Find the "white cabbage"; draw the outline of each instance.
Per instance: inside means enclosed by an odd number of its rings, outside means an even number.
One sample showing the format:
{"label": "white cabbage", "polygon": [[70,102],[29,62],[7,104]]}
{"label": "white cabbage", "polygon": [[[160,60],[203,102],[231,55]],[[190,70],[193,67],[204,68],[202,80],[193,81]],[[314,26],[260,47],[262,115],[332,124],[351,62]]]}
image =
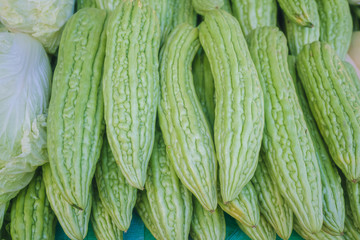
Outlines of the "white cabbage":
{"label": "white cabbage", "polygon": [[6,202],[12,198],[24,187],[29,183],[37,167],[48,161],[46,143],[46,124],[47,110],[50,96],[52,72],[47,54],[41,44],[36,40],[25,34],[17,33],[0,32],[0,146],[0,204]]}
{"label": "white cabbage", "polygon": [[58,47],[63,27],[69,17],[73,14],[74,8],[74,0],[0,0],[0,19],[5,26],[12,32],[18,32],[27,33],[41,42],[45,48],[46,51],[50,53],[54,53]]}

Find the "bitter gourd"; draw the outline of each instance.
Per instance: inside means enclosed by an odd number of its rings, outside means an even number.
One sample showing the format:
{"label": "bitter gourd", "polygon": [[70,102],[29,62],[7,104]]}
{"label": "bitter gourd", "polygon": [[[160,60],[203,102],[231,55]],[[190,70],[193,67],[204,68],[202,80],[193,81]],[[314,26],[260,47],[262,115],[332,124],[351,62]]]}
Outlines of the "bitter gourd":
{"label": "bitter gourd", "polygon": [[320,172],[312,140],[307,128],[305,118],[302,112],[293,81],[289,71],[287,60],[288,56],[287,42],[283,33],[276,27],[263,27],[257,29],[250,33],[249,38],[249,47],[252,58],[258,71],[265,98],[265,127],[262,145],[265,155],[265,162],[270,174],[275,181],[280,191],[286,202],[298,218],[302,225],[311,232],[315,232],[320,231],[323,222],[322,199],[322,194]]}
{"label": "bitter gourd", "polygon": [[260,212],[264,217],[271,225],[279,236],[284,240],[289,239],[292,232],[293,226],[293,213],[289,206],[285,202],[275,182],[271,178],[269,171],[264,163],[264,159],[263,154],[265,153],[260,153],[259,162],[252,181],[256,191],[260,209]]}
{"label": "bitter gourd", "polygon": [[159,121],[168,155],[177,175],[181,181],[195,196],[206,210],[215,210],[217,205],[216,180],[216,157],[211,132],[204,113],[203,112],[194,87],[191,69],[191,65],[195,55],[200,45],[198,38],[198,29],[186,23],[176,26],[169,36],[162,50],[160,69],[161,81],[161,98],[159,108]]}
{"label": "bitter gourd", "polygon": [[346,240],[356,240],[360,239],[360,231],[358,227],[354,224],[354,220],[353,215],[351,211],[352,211],[349,205],[349,203],[347,200],[346,205],[346,213],[344,229],[344,233],[343,238]]}
{"label": "bitter gourd", "polygon": [[195,10],[198,14],[203,15],[209,12],[210,11],[217,9],[220,9],[224,4],[224,0],[192,0],[192,4]]}
{"label": "bitter gourd", "polygon": [[312,18],[311,11],[311,7],[314,6],[313,2],[317,1],[315,0],[278,0],[278,2],[281,8],[290,20],[299,25],[305,27],[313,27],[314,25],[314,19]]}
{"label": "bitter gourd", "polygon": [[214,132],[214,139],[219,167],[219,179],[222,198],[225,203],[234,199],[238,196],[242,189],[250,180],[253,176],[256,169],[263,131],[264,125],[264,100],[257,72],[248,50],[247,44],[243,35],[239,24],[235,18],[228,13],[222,10],[215,10],[205,14],[205,20],[199,25],[200,35],[200,42],[209,60],[214,79],[216,103],[215,111]]}
{"label": "bitter gourd", "polygon": [[349,48],[351,42],[352,32],[353,27],[352,18],[349,5],[346,0],[317,0],[319,14],[320,16],[320,41],[329,43],[336,51],[336,52],[341,59],[344,59]]}
{"label": "bitter gourd", "polygon": [[60,44],[57,64],[54,72],[52,94],[49,107],[47,134],[49,160],[54,179],[64,197],[69,203],[83,210],[88,202],[91,183],[100,153],[103,137],[104,128],[103,113],[103,96],[101,84],[102,73],[105,50],[105,31],[103,31],[106,18],[106,11],[94,8],[84,8],[73,15],[68,21],[63,32]]}
{"label": "bitter gourd", "polygon": [[224,5],[220,8],[223,10],[231,14],[232,14],[232,10],[230,0],[224,0]]}
{"label": "bitter gourd", "polygon": [[96,185],[94,185],[93,200],[92,205],[91,216],[90,218],[91,222],[96,238],[100,240],[122,240],[123,238],[123,233],[116,226],[112,220],[111,216],[109,215],[102,202],[98,194],[98,189],[97,191]]}
{"label": "bitter gourd", "polygon": [[80,9],[88,7],[89,8],[96,7],[96,3],[95,0],[77,0],[76,3],[76,8],[78,12]]}
{"label": "bitter gourd", "polygon": [[292,21],[285,15],[284,17],[286,30],[286,34],[288,42],[290,53],[295,56],[298,55],[304,45],[314,42],[319,40],[320,36],[320,20],[316,1],[309,1],[309,13],[313,20],[313,27],[310,28],[301,26],[297,24]]}
{"label": "bitter gourd", "polygon": [[192,0],[182,0],[180,1],[176,0],[174,4],[173,19],[172,24],[172,28],[174,28],[179,25],[183,23],[187,23],[195,27],[197,22],[197,15],[192,5]]}
{"label": "bitter gourd", "polygon": [[106,137],[105,136],[101,154],[96,170],[95,175],[96,183],[99,190],[99,196],[106,211],[111,217],[113,222],[120,230],[125,231],[129,228],[131,222],[133,209],[136,203],[137,189],[129,185],[120,170],[115,160]]}
{"label": "bitter gourd", "polygon": [[213,213],[206,211],[198,201],[193,197],[193,213],[191,225],[190,234],[191,238],[195,240],[225,240],[226,234],[226,226],[224,214],[221,208],[219,206]]}
{"label": "bitter gourd", "polygon": [[301,108],[305,117],[308,130],[310,133],[314,145],[320,171],[322,188],[323,202],[323,225],[322,230],[332,235],[341,235],[344,229],[345,213],[344,193],[341,184],[341,178],[331,158],[326,145],[319,131],[314,118],[312,114],[302,85],[296,74],[296,68],[295,64],[296,60],[294,56],[289,56],[288,59],[289,69],[292,76]]}
{"label": "bitter gourd", "polygon": [[354,225],[358,228],[360,228],[360,184],[358,183],[354,183],[346,180],[347,196],[349,200],[349,204],[346,207],[351,209],[351,213],[353,217]]}
{"label": "bitter gourd", "polygon": [[258,27],[267,26],[276,26],[277,22],[277,9],[278,9],[277,5],[276,0],[231,0],[233,14],[238,21],[245,36],[246,36],[254,29]]}
{"label": "bitter gourd", "polygon": [[340,235],[334,236],[324,231],[323,229],[317,232],[313,233],[309,232],[300,225],[296,217],[294,220],[294,229],[303,239],[310,240],[340,240],[344,238]]}
{"label": "bitter gourd", "polygon": [[45,186],[43,180],[41,171],[37,170],[36,174],[27,187],[21,190],[17,196],[12,202],[11,209],[11,221],[10,230],[12,239],[17,240],[36,240],[55,239],[56,218],[54,213],[51,208],[48,200],[46,194]]}
{"label": "bitter gourd", "polygon": [[46,188],[46,195],[49,201],[50,205],[58,220],[63,230],[68,237],[75,240],[81,240],[85,238],[87,234],[92,204],[92,188],[90,188],[90,193],[86,207],[82,210],[75,208],[68,203],[63,197],[60,189],[57,185],[51,171],[49,164],[42,165],[43,176],[43,180]]}
{"label": "bitter gourd", "polygon": [[196,89],[197,96],[201,104],[203,112],[204,112],[209,122],[210,126],[210,130],[213,131],[214,122],[215,114],[215,101],[214,97],[215,95],[214,80],[211,71],[210,65],[205,52],[201,49],[197,54],[193,62],[192,68],[193,72],[195,91]]}
{"label": "bitter gourd", "polygon": [[[9,206],[10,201],[8,201],[8,202],[0,204],[0,229],[2,228],[2,224],[3,224],[6,212]],[[1,234],[0,236],[1,238]]]}
{"label": "bitter gourd", "polygon": [[156,113],[159,97],[158,55],[160,40],[160,27],[155,13],[150,7],[142,6],[140,1],[126,1],[113,11],[108,21],[106,30],[107,34],[106,56],[104,65],[103,86],[104,92],[105,114],[107,137],[116,161],[129,184],[142,190],[146,179],[146,171],[151,154],[154,140]]}
{"label": "bitter gourd", "polygon": [[357,93],[356,87],[341,60],[337,55],[335,51],[329,44],[322,42],[315,42],[304,46],[297,58],[297,70],[306,94],[311,111],[315,119],[322,136],[328,147],[333,160],[350,181],[357,182],[360,178],[360,153],[359,149],[360,143],[360,97]]}
{"label": "bitter gourd", "polygon": [[148,177],[145,186],[148,200],[153,214],[158,221],[157,223],[158,227],[165,239],[188,239],[189,234],[193,208],[192,203],[192,195],[180,181],[177,176],[169,158],[166,156],[166,147],[160,130],[157,130],[155,134],[155,142],[148,170]]}
{"label": "bitter gourd", "polygon": [[137,197],[137,201],[135,207],[138,214],[146,227],[156,239],[165,239],[165,238],[162,231],[158,228],[159,224],[159,219],[154,216],[148,199],[147,196],[146,190],[142,190],[144,191],[138,191]]}
{"label": "bitter gourd", "polygon": [[219,197],[219,206],[227,213],[234,218],[239,221],[243,224],[249,227],[255,227],[258,225],[260,217],[260,211],[258,203],[257,193],[254,187],[250,181],[247,185],[245,185],[240,194],[232,201],[224,204],[220,196]]}
{"label": "bitter gourd", "polygon": [[275,240],[276,238],[276,233],[275,231],[262,215],[260,215],[260,219],[258,225],[255,227],[250,227],[245,225],[239,221],[237,221],[238,226],[239,226],[244,233],[252,239],[250,240]]}
{"label": "bitter gourd", "polygon": [[344,65],[351,77],[352,81],[354,84],[359,95],[360,95],[360,81],[359,76],[358,76],[356,71],[353,65],[348,62],[344,61],[343,62]]}

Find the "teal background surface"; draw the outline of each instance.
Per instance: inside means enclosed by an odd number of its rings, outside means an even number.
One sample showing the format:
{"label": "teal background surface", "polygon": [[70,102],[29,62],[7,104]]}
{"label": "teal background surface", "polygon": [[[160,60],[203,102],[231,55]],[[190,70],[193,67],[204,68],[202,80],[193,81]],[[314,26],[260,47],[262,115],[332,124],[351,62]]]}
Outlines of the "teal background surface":
{"label": "teal background surface", "polygon": [[[124,240],[156,240],[151,234],[146,228],[140,218],[134,210],[131,226],[128,231],[124,235]],[[237,225],[233,218],[226,214],[225,217],[227,226],[226,229],[226,240],[250,240],[250,238],[245,235]],[[56,240],[70,240],[62,230],[60,225],[58,223],[56,231]],[[84,239],[89,240],[97,240],[94,233],[90,222],[89,224],[89,229],[87,237]],[[302,240],[302,238],[294,232],[290,238],[290,240]],[[278,236],[277,240],[281,240]]]}

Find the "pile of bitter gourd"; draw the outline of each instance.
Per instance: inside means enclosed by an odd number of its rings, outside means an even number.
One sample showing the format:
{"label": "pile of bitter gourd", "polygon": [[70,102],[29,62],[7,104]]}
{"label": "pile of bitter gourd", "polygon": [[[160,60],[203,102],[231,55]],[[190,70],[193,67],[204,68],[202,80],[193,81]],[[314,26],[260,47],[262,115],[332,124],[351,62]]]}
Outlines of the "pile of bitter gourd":
{"label": "pile of bitter gourd", "polygon": [[[293,229],[305,239],[316,240],[333,239],[360,240],[360,98],[360,81],[353,66],[344,61],[351,39],[352,31],[359,28],[360,8],[342,0],[212,0],[78,0],[78,10],[67,23],[63,32],[53,79],[53,85],[47,125],[49,162],[40,169],[28,187],[22,190],[9,206],[10,220],[8,230],[12,239],[54,239],[56,218],[70,239],[85,239],[90,218],[98,240],[122,239],[122,232],[129,228],[134,207],[155,239],[189,239],[225,239],[226,231],[224,211],[236,219],[240,228],[252,239],[269,240],[277,238],[289,239]],[[0,207],[0,227],[7,208],[7,204]]]}

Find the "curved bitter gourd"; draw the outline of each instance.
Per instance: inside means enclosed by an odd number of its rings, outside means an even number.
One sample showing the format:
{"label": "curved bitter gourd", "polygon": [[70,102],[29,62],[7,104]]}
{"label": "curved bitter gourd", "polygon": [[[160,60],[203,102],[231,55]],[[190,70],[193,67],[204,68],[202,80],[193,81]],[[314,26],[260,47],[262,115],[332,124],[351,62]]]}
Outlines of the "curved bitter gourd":
{"label": "curved bitter gourd", "polygon": [[289,69],[293,79],[297,94],[307,125],[309,131],[314,145],[320,171],[322,187],[323,203],[323,225],[322,230],[332,235],[342,235],[344,229],[345,211],[344,193],[341,184],[341,178],[334,163],[331,158],[326,145],[319,131],[314,118],[312,114],[302,85],[299,78],[297,76],[295,63],[297,59],[293,56],[288,56]]}
{"label": "curved bitter gourd", "polygon": [[103,114],[103,98],[101,81],[105,48],[105,34],[104,27],[106,19],[106,11],[94,8],[84,8],[73,15],[66,24],[60,43],[58,59],[54,74],[52,93],[49,109],[47,133],[49,160],[54,179],[65,199],[73,206],[83,210],[86,206],[89,198],[92,179],[94,175],[103,140],[104,125]]}
{"label": "curved bitter gourd", "polygon": [[226,204],[223,203],[219,195],[219,206],[227,213],[241,223],[246,226],[255,228],[258,225],[260,217],[260,210],[258,202],[257,193],[252,183],[250,181],[242,190],[238,196],[232,201]]}
{"label": "curved bitter gourd", "polygon": [[319,13],[320,17],[320,41],[329,43],[336,51],[339,57],[343,60],[345,57],[350,45],[353,29],[353,23],[350,8],[347,0],[317,0]]}
{"label": "curved bitter gourd", "polygon": [[104,66],[103,85],[104,95],[106,130],[111,149],[118,164],[129,184],[139,189],[143,189],[146,178],[146,172],[154,141],[156,113],[159,97],[158,53],[160,42],[160,27],[155,12],[149,7],[142,5],[140,1],[124,1],[112,13],[108,21],[106,30],[107,36],[106,54]]}
{"label": "curved bitter gourd", "polygon": [[315,42],[305,46],[297,57],[297,70],[306,94],[311,111],[315,119],[322,136],[328,147],[333,160],[342,171],[348,180],[355,182],[360,181],[360,97],[357,93],[357,89],[350,75],[335,51],[329,44],[322,42]]}
{"label": "curved bitter gourd", "polygon": [[314,19],[312,19],[313,15],[312,17],[310,13],[311,12],[311,8],[316,0],[278,0],[278,2],[281,8],[290,20],[294,22],[294,23],[304,27],[313,27],[314,25]]}
{"label": "curved bitter gourd", "polygon": [[133,209],[136,203],[137,189],[129,185],[118,166],[115,160],[108,142],[106,136],[105,136],[100,158],[96,168],[95,177],[97,186],[99,190],[99,196],[106,211],[111,217],[113,222],[120,230],[125,231],[129,228],[131,222]]}
{"label": "curved bitter gourd", "polygon": [[195,10],[198,14],[204,15],[211,11],[215,9],[220,9],[224,4],[224,0],[192,0],[192,4]]}
{"label": "curved bitter gourd", "polygon": [[222,10],[215,10],[205,14],[205,20],[199,25],[200,35],[200,42],[209,60],[214,79],[216,103],[215,110],[214,133],[214,139],[219,167],[219,179],[222,198],[225,203],[231,201],[237,197],[243,188],[250,180],[253,176],[256,169],[263,131],[264,125],[264,103],[263,94],[257,72],[248,50],[247,44],[237,20],[228,13]]}
{"label": "curved bitter gourd", "polygon": [[276,233],[274,229],[272,228],[271,224],[268,223],[264,216],[260,215],[260,219],[258,225],[255,227],[250,227],[245,225],[239,221],[237,221],[237,223],[240,228],[246,235],[250,237],[251,240],[275,240],[276,238]]}
{"label": "curved bitter gourd", "polygon": [[347,196],[345,196],[349,199],[348,203],[347,208],[351,209],[351,214],[353,218],[353,223],[356,227],[360,229],[360,185],[359,183],[355,183],[348,181],[346,181]]}
{"label": "curved bitter gourd", "polygon": [[11,210],[11,219],[10,226],[12,239],[21,240],[29,239],[34,240],[51,240],[55,239],[56,218],[54,213],[51,208],[48,200],[46,194],[45,186],[43,180],[41,170],[37,169],[35,175],[27,187],[21,190],[17,197],[12,201]]}
{"label": "curved bitter gourd", "polygon": [[214,213],[205,210],[195,197],[193,199],[193,213],[190,232],[190,235],[193,240],[225,240],[226,234],[226,224],[223,210],[218,206]]}
{"label": "curved bitter gourd", "polygon": [[46,195],[49,201],[50,205],[56,216],[62,228],[65,233],[70,239],[79,240],[83,240],[87,234],[92,204],[92,187],[90,190],[90,195],[86,207],[82,210],[75,208],[68,203],[62,196],[61,191],[57,185],[53,177],[51,169],[48,163],[42,166],[43,175],[43,179],[46,189]]}
{"label": "curved bitter gourd", "polygon": [[187,239],[189,234],[193,208],[191,192],[181,183],[177,176],[169,158],[167,157],[166,148],[160,129],[155,132],[155,142],[148,170],[148,177],[145,186],[147,196],[150,206],[150,210],[158,221],[157,224],[162,236],[164,236],[164,240],[169,239]]}
{"label": "curved bitter gourd", "polygon": [[178,25],[182,24],[183,23],[187,23],[195,27],[197,23],[197,15],[192,5],[192,0],[183,0],[179,1],[177,0],[175,1],[174,10],[174,14],[172,20],[172,28],[174,28]]}
{"label": "curved bitter gourd", "polygon": [[287,60],[288,56],[287,42],[283,33],[276,27],[264,27],[255,29],[249,36],[249,46],[250,52],[258,71],[265,97],[265,127],[262,147],[265,153],[265,163],[272,177],[275,181],[280,191],[286,202],[298,218],[301,224],[310,232],[315,232],[320,231],[323,222],[322,199],[322,192],[320,172],[311,136],[308,131],[305,119],[298,99],[293,81],[289,71]]}
{"label": "curved bitter gourd", "polygon": [[252,182],[256,190],[260,208],[260,212],[264,217],[271,225],[275,230],[278,235],[284,240],[289,239],[292,232],[293,226],[293,213],[290,207],[286,203],[279,190],[276,184],[271,178],[269,171],[266,166],[264,160],[264,153],[260,152],[258,167],[257,168]]}
{"label": "curved bitter gourd", "polygon": [[111,216],[109,215],[102,202],[99,196],[98,189],[97,190],[95,183],[94,186],[94,196],[92,204],[91,216],[90,218],[92,226],[93,227],[96,238],[100,240],[122,240],[123,238],[123,234],[121,230],[117,228],[117,227],[112,220]]}
{"label": "curved bitter gourd", "polygon": [[167,149],[167,153],[175,169],[176,174],[182,182],[195,196],[207,211],[215,210],[217,205],[216,180],[216,160],[215,151],[210,129],[205,115],[202,110],[201,105],[197,97],[193,82],[193,78],[191,70],[191,65],[195,55],[200,45],[198,38],[198,29],[186,23],[177,26],[174,30],[173,30],[162,49],[160,69],[161,81],[161,98],[159,108],[159,120],[164,139]]}

